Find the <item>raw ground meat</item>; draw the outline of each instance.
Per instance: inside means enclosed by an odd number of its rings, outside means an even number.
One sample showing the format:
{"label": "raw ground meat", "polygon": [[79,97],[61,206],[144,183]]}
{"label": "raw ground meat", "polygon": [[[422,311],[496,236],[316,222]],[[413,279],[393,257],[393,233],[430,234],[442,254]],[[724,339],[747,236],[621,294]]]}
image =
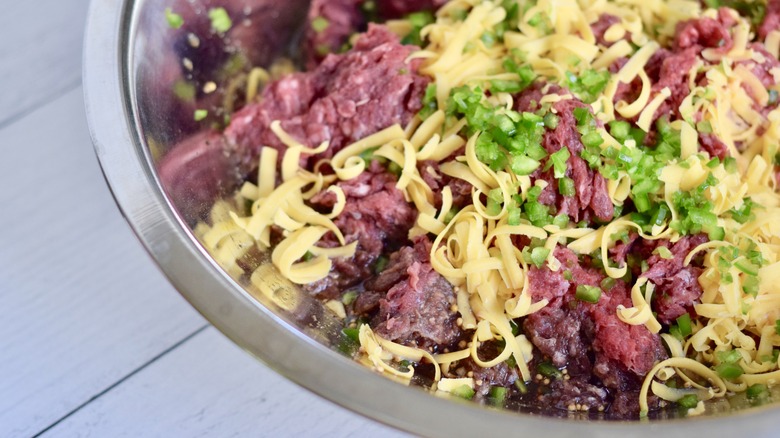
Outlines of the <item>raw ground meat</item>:
{"label": "raw ground meat", "polygon": [[285,151],[286,147],[269,128],[272,121],[279,120],[285,131],[306,145],[314,147],[327,140],[330,148],[316,158],[330,158],[346,145],[394,124],[406,125],[421,108],[421,99],[430,79],[417,74],[418,62],[407,63],[406,59],[417,47],[401,45],[397,36],[384,26],[371,25],[368,31],[358,39],[353,50],[345,54],[328,56],[316,69],[310,72],[292,74],[268,86],[264,91],[258,104],[249,105],[235,115],[225,133],[228,144],[237,150],[233,153],[249,161],[244,167],[252,167],[258,152],[257,145],[267,145]]}
{"label": "raw ground meat", "polygon": [[[365,0],[313,0],[308,13],[308,20],[302,49],[309,71],[314,68],[331,53],[340,53],[348,44],[352,35],[365,29],[368,23],[368,15],[376,14],[379,21],[401,18],[411,13],[421,11],[434,11],[444,4],[448,0],[371,0],[376,9],[375,11],[368,10],[369,2]],[[325,28],[314,28],[320,26]]]}
{"label": "raw ground meat", "polygon": [[[286,132],[311,148],[328,140],[330,148],[315,157],[302,157],[301,164],[309,167],[318,159],[329,158],[350,143],[396,123],[404,125],[418,112],[429,79],[417,73],[421,61],[405,62],[416,47],[405,46],[384,26],[371,24],[346,54],[325,54],[340,51],[351,34],[366,27],[361,0],[313,0],[304,46],[311,72],[292,74],[265,87],[260,100],[236,113],[224,134],[208,133],[191,138],[160,164],[162,181],[171,192],[182,186],[194,186],[193,206],[209,205],[217,193],[226,193],[255,168],[260,145],[274,147],[282,154],[287,148],[268,127],[278,119]],[[418,214],[396,187],[397,178],[374,160],[367,171],[354,180],[338,182],[347,199],[344,210],[334,221],[348,242],[358,242],[355,256],[333,260],[333,267],[326,279],[304,286],[313,296],[333,300],[353,286],[360,292],[348,309],[351,315],[367,318],[379,337],[436,352],[448,350],[470,337],[457,325],[456,289],[432,267],[429,257],[432,243],[426,235],[409,242],[408,233]],[[644,377],[657,362],[668,357],[659,336],[642,325],[628,325],[617,317],[618,306],[631,307],[630,284],[618,279],[593,304],[576,299],[577,286],[601,286],[606,276],[589,255],[580,257],[563,246],[553,252],[562,265],[559,271],[533,266],[528,271],[529,292],[534,302],[547,301],[545,308],[516,321],[541,355],[534,358],[530,369],[539,371],[542,360],[566,371],[565,378],[552,378],[533,395],[538,408],[571,409],[571,405],[606,409],[608,417],[625,419],[638,415],[638,390]],[[583,146],[573,110],[592,108],[578,99],[562,99],[551,106],[559,121],[554,129],[546,129],[541,144],[550,155],[566,147],[570,153],[565,175],[574,181],[575,195],[561,196],[552,169],[535,171],[531,178],[548,182],[538,201],[578,222],[600,223],[613,219],[614,213],[605,178],[582,159]],[[629,265],[634,278],[647,278],[655,287],[652,305],[659,321],[667,325],[692,310],[703,292],[697,280],[702,271],[697,261],[686,267],[682,261],[694,247],[707,241],[706,235],[684,237],[677,242],[647,241],[634,234],[609,251],[617,263],[628,263],[633,256],[645,262],[645,272],[635,261]],[[715,19],[706,17],[680,23],[672,46],[658,50],[645,66],[655,94],[668,87],[672,94],[655,114],[679,117],[679,103],[690,93],[688,73],[705,48],[727,51],[734,45],[728,29],[736,23],[728,11],[722,8]],[[505,362],[489,369],[480,368],[471,358],[458,362],[455,374],[468,374],[476,380],[476,400],[484,400],[492,386],[510,387],[518,378],[517,369]],[[418,162],[418,172],[435,193],[435,206],[441,206],[441,192],[446,186],[452,190],[455,209],[470,204],[473,187],[469,183],[441,174],[438,162]],[[419,10],[435,10],[446,1],[380,0],[376,5],[381,18],[397,17]],[[518,111],[537,111],[543,93],[566,94],[568,90],[539,81],[515,97]],[[775,85],[772,70],[780,65],[759,42],[751,46],[768,60],[748,65],[765,86]],[[780,0],[769,0],[767,16],[758,32],[761,39],[780,22]],[[604,14],[591,26],[600,45],[609,46],[603,35],[619,18]],[[712,135],[700,134],[702,149],[717,157],[727,156],[725,145]],[[335,193],[325,192],[310,200],[314,207],[328,212],[336,201]],[[636,84],[620,84],[615,98],[634,101]],[[490,342],[479,348],[493,358],[500,347]],[[331,232],[319,244],[330,248],[340,244]],[[654,252],[659,247],[667,248],[673,256],[667,260]],[[376,263],[389,253],[388,263],[380,273]],[[328,24],[318,31],[311,25],[319,18]],[[609,68],[615,73],[627,60],[622,58]],[[238,171],[227,178],[218,174],[237,167]],[[210,163],[193,171],[192,164]]]}
{"label": "raw ground meat", "polygon": [[449,187],[453,197],[452,202],[454,208],[461,208],[472,203],[472,190],[473,186],[468,182],[461,179],[451,177],[440,172],[439,168],[440,164],[435,161],[423,161],[418,164],[418,170],[422,178],[432,190],[434,194],[434,206],[438,208],[441,207],[442,193],[443,187]]}
{"label": "raw ground meat", "polygon": [[707,134],[699,133],[700,147],[705,151],[712,157],[717,157],[721,159],[725,159],[729,155],[728,146],[715,136],[711,134]]}
{"label": "raw ground meat", "polygon": [[658,320],[667,324],[672,322],[682,315],[693,311],[693,305],[697,303],[703,292],[698,280],[704,269],[694,264],[685,267],[683,261],[694,248],[708,241],[707,235],[700,235],[684,237],[674,244],[669,245],[668,242],[656,242],[658,246],[662,245],[668,247],[672,255],[672,259],[665,259],[657,254],[651,255],[647,260],[649,268],[642,276],[647,278],[657,286],[653,296],[653,308],[657,313]]}
{"label": "raw ground meat", "polygon": [[392,254],[386,267],[381,273],[364,284],[365,291],[360,294],[356,302],[362,313],[368,316],[378,311],[371,325],[380,336],[409,345],[437,350],[449,347],[460,339],[462,334],[456,322],[459,315],[455,307],[456,296],[452,285],[431,266],[429,256],[432,243],[424,235],[414,239],[414,245],[404,247]]}
{"label": "raw ground meat", "polygon": [[[673,244],[666,240],[651,241],[642,239],[636,233],[632,233],[626,242],[620,242],[609,252],[615,262],[622,264],[627,261],[627,255],[630,253],[647,262],[648,269],[644,273],[634,266],[635,275],[649,279],[655,286],[653,297],[653,309],[657,314],[657,320],[669,324],[684,314],[693,312],[693,305],[697,303],[703,291],[697,279],[703,271],[699,262],[695,257],[690,265],[684,266],[684,260],[694,248],[708,241],[708,237],[703,234],[683,237]],[[653,252],[660,246],[666,247],[672,255],[671,259],[666,259]]]}
{"label": "raw ground meat", "polygon": [[[271,122],[279,120],[285,131],[306,145],[314,147],[327,140],[330,146],[319,158],[328,158],[348,144],[394,124],[406,125],[421,107],[421,99],[429,80],[417,74],[418,62],[406,63],[406,58],[416,47],[401,45],[397,36],[383,26],[373,25],[359,38],[354,49],[344,55],[331,55],[314,71],[293,74],[271,84],[264,90],[258,103],[250,104],[235,114],[223,135],[216,134],[200,135],[179,145],[167,155],[159,165],[159,173],[164,187],[179,201],[178,206],[188,218],[196,218],[204,214],[219,195],[229,193],[255,169],[261,145],[279,149],[280,160],[286,148],[270,129]],[[190,174],[199,172],[203,174],[219,174],[219,179],[208,184],[196,185],[197,191],[180,183],[192,178]],[[200,169],[209,162],[199,159],[205,155],[219,157],[221,152],[224,156],[215,160],[211,170]],[[304,156],[301,163],[307,164]]]}
{"label": "raw ground meat", "polygon": [[451,345],[459,339],[460,331],[456,323],[458,313],[453,311],[456,299],[452,285],[432,268],[430,264],[415,262],[407,269],[408,279],[397,284],[389,290],[385,299],[380,301],[379,323],[375,328],[377,334],[388,339],[423,348],[446,347]]}
{"label": "raw ground meat", "polygon": [[[590,306],[590,315],[595,324],[595,339],[593,343],[593,347],[597,354],[605,359],[616,363],[637,376],[644,376],[650,371],[656,361],[666,357],[666,353],[661,343],[659,336],[650,332],[644,325],[630,325],[620,321],[617,315],[617,307],[621,305],[627,308],[633,306],[630,296],[630,290],[624,282],[620,281],[608,292],[603,293],[597,304]],[[608,375],[613,373],[604,373]]]}
{"label": "raw ground meat", "polygon": [[[604,406],[614,399],[617,392],[637,390],[643,378],[657,362],[667,357],[659,336],[650,332],[644,325],[635,326],[624,323],[618,318],[616,310],[618,305],[632,307],[629,286],[619,279],[608,291],[603,291],[598,302],[594,304],[579,301],[574,297],[578,285],[599,286],[605,276],[600,270],[584,265],[572,251],[559,246],[555,251],[555,256],[563,265],[557,273],[545,268],[532,268],[529,274],[529,290],[534,301],[545,299],[551,300],[547,306],[525,318],[523,329],[531,341],[554,366],[567,369],[569,380],[565,382],[555,381],[552,394],[541,398],[542,402],[551,407],[566,409],[571,405]],[[594,386],[594,379],[607,390]],[[639,412],[633,411],[630,415],[635,416]]]}
{"label": "raw ground meat", "polygon": [[686,21],[678,24],[674,46],[674,50],[678,52],[690,48],[698,48],[700,52],[704,48],[717,48],[727,53],[733,45],[733,43],[729,30],[736,22],[727,9],[724,8],[719,10],[718,15],[716,19],[705,17]]}
{"label": "raw ground meat", "polygon": [[771,31],[780,29],[780,0],[769,0],[767,3],[766,13],[763,21],[758,30],[758,34],[761,40],[765,40],[767,36]]}
{"label": "raw ground meat", "polygon": [[[313,0],[308,13],[308,22],[303,47],[307,69],[312,70],[330,53],[338,53],[351,36],[365,25],[365,18],[360,9],[365,0]],[[322,23],[323,29],[316,28],[315,23]]]}
{"label": "raw ground meat", "polygon": [[434,11],[436,10],[448,2],[448,0],[380,0],[378,3],[378,9],[382,17],[390,19],[395,18],[399,18],[414,12],[427,10],[428,11]]}
{"label": "raw ground meat", "polygon": [[603,14],[599,16],[597,21],[591,24],[591,27],[597,42],[599,44],[607,47],[611,46],[614,42],[608,42],[604,39],[604,35],[607,30],[613,25],[618,23],[621,21],[619,17],[609,14]]}
{"label": "raw ground meat", "polygon": [[[417,213],[411,205],[406,202],[402,192],[395,187],[397,181],[395,177],[375,162],[369,170],[355,179],[338,183],[344,192],[347,201],[343,211],[333,222],[342,231],[347,243],[359,242],[354,256],[348,259],[340,258],[335,259],[330,274],[325,278],[305,286],[306,290],[315,295],[330,298],[336,297],[347,288],[358,284],[373,275],[373,267],[380,255],[384,253],[387,245],[406,241],[408,232],[416,219]],[[329,210],[336,201],[335,193],[331,192],[324,192],[312,198],[312,205]],[[339,244],[334,235],[330,233],[322,238],[325,245],[335,246]]]}
{"label": "raw ground meat", "polygon": [[588,357],[590,339],[585,338],[584,333],[592,332],[592,322],[584,312],[584,306],[573,309],[565,309],[562,304],[556,302],[530,315],[525,319],[523,327],[530,340],[543,355],[549,358],[556,367],[567,367],[569,374],[575,376],[589,375],[591,364]]}

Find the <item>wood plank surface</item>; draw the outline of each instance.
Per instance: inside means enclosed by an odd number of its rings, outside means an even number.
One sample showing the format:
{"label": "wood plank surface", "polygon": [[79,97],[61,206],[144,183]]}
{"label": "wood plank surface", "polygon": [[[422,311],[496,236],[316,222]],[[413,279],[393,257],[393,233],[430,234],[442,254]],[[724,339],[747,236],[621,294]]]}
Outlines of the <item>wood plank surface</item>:
{"label": "wood plank surface", "polygon": [[209,327],[177,349],[154,363],[55,427],[43,436],[122,437],[155,436],[208,437],[231,437],[235,436],[270,437],[317,436],[328,437],[400,437],[405,435],[346,411],[283,379],[239,349],[213,327]]}
{"label": "wood plank surface", "polygon": [[0,15],[0,66],[0,128],[9,124],[26,113],[76,87],[81,80],[81,52],[88,5],[89,0],[37,0],[33,1],[3,1],[3,11]]}
{"label": "wood plank surface", "polygon": [[0,436],[26,436],[38,432],[203,326],[205,322],[170,286],[145,253],[116,208],[100,172],[87,131],[81,92],[79,88],[0,131],[1,160],[0,209],[0,370]]}

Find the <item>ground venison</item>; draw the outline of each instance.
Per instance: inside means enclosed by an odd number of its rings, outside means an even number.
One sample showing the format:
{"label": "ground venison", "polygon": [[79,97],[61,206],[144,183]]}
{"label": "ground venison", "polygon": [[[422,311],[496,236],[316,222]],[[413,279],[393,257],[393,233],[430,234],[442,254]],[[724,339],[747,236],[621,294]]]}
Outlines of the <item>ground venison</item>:
{"label": "ground venison", "polygon": [[684,266],[684,260],[693,249],[709,240],[705,234],[693,236],[687,236],[672,244],[666,241],[648,242],[641,242],[644,247],[638,250],[647,254],[650,247],[666,246],[672,254],[672,259],[664,259],[658,254],[652,254],[647,258],[648,270],[641,275],[647,278],[656,285],[653,301],[653,308],[657,313],[658,320],[667,324],[672,322],[677,318],[693,310],[693,305],[697,303],[703,292],[698,280],[702,270],[695,261],[692,265]]}
{"label": "ground venison", "polygon": [[385,294],[375,291],[370,291],[366,290],[359,293],[352,305],[351,310],[352,314],[357,315],[366,315],[373,314],[379,307],[379,302],[383,299]]}
{"label": "ground venison", "polygon": [[[358,241],[356,253],[352,258],[337,258],[330,273],[326,278],[304,286],[311,294],[332,298],[342,292],[345,288],[358,284],[373,275],[373,266],[388,244],[406,241],[409,230],[416,220],[417,212],[404,198],[403,193],[397,189],[395,176],[385,171],[378,163],[373,163],[369,170],[355,179],[338,183],[346,195],[346,204],[342,212],[333,222],[341,230],[347,243]],[[336,200],[333,192],[323,192],[312,199],[312,204],[317,208],[326,210],[331,209]],[[324,236],[322,245],[330,246],[338,245],[335,235],[329,233]]]}
{"label": "ground venison", "polygon": [[608,191],[606,179],[599,172],[595,171],[593,173],[593,194],[589,206],[599,221],[608,221],[614,218],[615,209]]}
{"label": "ground venison", "polygon": [[552,301],[565,295],[569,291],[571,284],[565,277],[562,269],[556,272],[552,272],[546,268],[540,268],[535,266],[531,266],[528,271],[529,291],[534,301],[540,301],[545,300]]}
{"label": "ground venison", "polygon": [[[376,0],[372,2],[365,0],[313,0],[308,13],[308,20],[302,49],[308,70],[313,69],[331,53],[339,53],[349,46],[350,37],[359,32],[365,30],[369,20],[368,15],[377,14],[378,21],[401,18],[411,13],[421,11],[434,11],[444,4],[448,0]],[[376,7],[375,11],[370,10],[371,3]]]}
{"label": "ground venison", "polygon": [[434,11],[448,2],[448,0],[379,0],[377,3],[378,9],[381,16],[388,19],[399,18],[414,12],[423,11]]}
{"label": "ground venison", "polygon": [[384,270],[374,277],[367,280],[364,285],[365,290],[386,293],[395,285],[404,279],[408,277],[408,270],[410,266],[416,262],[425,263],[429,263],[432,243],[425,235],[417,236],[412,239],[413,246],[406,246],[391,254]]}
{"label": "ground venison", "polygon": [[526,317],[523,323],[523,329],[537,349],[557,367],[561,368],[566,367],[571,375],[590,375],[591,365],[588,356],[590,349],[588,336],[592,331],[592,325],[587,314],[582,307],[572,309],[557,301]]}
{"label": "ground venison", "polygon": [[720,140],[717,136],[710,134],[700,133],[699,136],[700,147],[712,157],[717,157],[722,160],[729,156],[729,150],[727,145]]}
{"label": "ground venison", "polygon": [[471,204],[472,200],[472,191],[473,187],[469,182],[443,174],[440,170],[440,163],[432,160],[418,162],[418,170],[425,183],[432,189],[434,196],[434,205],[437,209],[441,207],[442,195],[442,191],[445,187],[449,187],[452,195],[452,203],[453,207],[459,209]]}
{"label": "ground venison", "polygon": [[547,299],[553,307],[560,307],[564,303],[555,299],[566,297],[577,284],[597,286],[604,276],[594,270],[583,267],[577,255],[572,251],[566,248],[559,246],[554,249],[554,256],[561,264],[560,270],[553,272],[547,266],[541,267],[531,266],[528,275],[529,281],[528,290],[534,303]]}
{"label": "ground venison", "polygon": [[767,3],[765,16],[763,21],[758,30],[759,37],[762,41],[765,40],[770,32],[780,29],[780,0],[769,0]]}
{"label": "ground venison", "polygon": [[608,47],[615,43],[611,42],[606,41],[605,36],[606,31],[613,25],[621,22],[621,19],[617,16],[604,13],[606,14],[601,14],[595,22],[591,24],[591,28],[598,44]]}
{"label": "ground venison", "polygon": [[569,271],[572,279],[571,282],[576,289],[576,285],[583,285],[598,286],[604,277],[603,273],[591,267],[584,265],[577,255],[571,249],[559,246],[555,248],[554,255],[560,262],[562,266],[561,268],[564,272]]}
{"label": "ground venison", "polygon": [[[454,377],[463,377],[470,376],[474,379],[475,385],[475,400],[482,401],[486,399],[489,394],[491,387],[511,387],[519,377],[517,367],[510,367],[506,361],[490,368],[484,368],[475,363],[473,359],[470,357],[459,362],[455,368]],[[487,358],[491,359],[500,353],[499,349],[493,344],[486,344],[480,349],[480,353],[487,349]]]}
{"label": "ground venison", "polygon": [[[749,46],[749,48],[760,55],[761,55],[761,62],[758,62],[752,59],[747,61],[742,61],[755,75],[767,89],[776,85],[777,84],[776,77],[774,73],[780,66],[780,61],[768,51],[764,45],[760,43],[754,43]],[[776,101],[774,105],[770,105],[770,107],[776,107]],[[747,91],[752,94],[752,89]]]}
{"label": "ground venison", "polygon": [[365,0],[313,0],[308,13],[308,18],[303,48],[304,55],[306,59],[306,65],[309,70],[314,69],[329,53],[338,53],[348,40],[351,35],[359,31],[365,24],[365,19],[361,11],[361,5]]}
{"label": "ground venison", "polygon": [[[645,260],[647,264],[647,271],[641,273],[641,266],[632,266],[633,272],[636,276],[648,278],[655,286],[653,297],[653,309],[657,314],[657,320],[667,324],[686,313],[690,313],[703,292],[697,278],[702,274],[701,261],[694,257],[688,266],[683,265],[684,260],[695,247],[707,241],[707,236],[703,234],[683,237],[674,244],[664,239],[652,241],[640,238],[637,233],[631,233],[626,240],[618,243],[610,250],[611,259],[620,265],[627,263],[629,254],[640,260]],[[666,259],[655,253],[658,247],[665,247],[671,252],[672,258]]]}
{"label": "ground venison", "polygon": [[646,66],[646,71],[652,83],[653,94],[660,93],[663,89],[668,88],[671,94],[656,111],[654,119],[670,114],[679,118],[679,108],[683,100],[690,93],[689,80],[689,72],[696,62],[701,59],[701,52],[705,49],[715,49],[727,52],[733,45],[730,29],[735,23],[734,19],[726,9],[721,9],[715,19],[707,17],[685,21],[678,24],[675,38],[671,50],[660,49],[651,57]]}
{"label": "ground venison", "polygon": [[390,255],[388,263],[385,269],[378,275],[367,280],[364,285],[366,290],[378,292],[386,294],[392,287],[408,276],[407,270],[412,264],[418,260],[413,247],[404,247]]}
{"label": "ground venison", "polygon": [[637,375],[628,370],[621,364],[617,361],[611,359],[605,355],[597,353],[593,362],[592,374],[601,380],[604,386],[617,393],[625,391],[635,390],[639,388],[643,380],[642,376]]}
{"label": "ground venison", "polygon": [[722,9],[718,11],[717,18],[704,17],[685,21],[678,24],[674,44],[675,51],[681,51],[690,48],[695,47],[700,51],[704,48],[715,48],[727,52],[732,48],[733,42],[729,29],[737,23],[727,9]]}
{"label": "ground venison", "polygon": [[[692,250],[698,246],[707,242],[709,238],[704,234],[683,237],[673,244],[667,240],[649,241],[644,239],[637,241],[638,247],[635,251],[647,256],[648,270],[641,275],[652,280],[668,277],[684,268],[684,260]],[[667,247],[673,257],[667,259],[656,253],[656,249],[661,246]]]}
{"label": "ground venison", "polygon": [[[418,74],[419,61],[406,62],[407,58],[417,47],[401,45],[397,36],[383,26],[373,25],[358,40],[353,50],[342,55],[331,55],[314,71],[292,74],[270,84],[264,89],[259,102],[247,106],[233,115],[224,135],[216,133],[200,134],[177,145],[159,164],[159,174],[164,186],[179,202],[178,206],[189,219],[203,216],[216,198],[233,190],[256,169],[261,145],[278,149],[280,160],[287,148],[270,129],[271,122],[279,120],[283,129],[304,144],[313,147],[327,140],[330,146],[320,157],[327,158],[349,144],[394,124],[406,124],[419,111],[428,79]],[[193,175],[216,175],[201,185],[196,183],[194,191],[186,183],[193,179]],[[301,164],[308,165],[307,158],[303,156]]]}
{"label": "ground venison", "polygon": [[[640,398],[638,390],[628,390],[626,391],[617,391],[607,412],[606,418],[616,420],[623,420],[627,418],[635,417],[636,413],[640,411],[639,400]],[[660,406],[660,399],[650,392],[647,396],[649,411],[658,410]]]}
{"label": "ground venison", "polygon": [[[567,175],[573,179],[575,184],[575,197],[566,201],[563,195],[558,194],[559,213],[567,214],[574,221],[586,220],[592,215],[603,222],[613,219],[614,209],[606,187],[606,181],[602,175],[589,167],[579,155],[584,148],[581,141],[581,135],[577,129],[577,122],[574,116],[574,110],[578,108],[588,108],[585,103],[571,98],[555,103],[552,108],[556,110],[559,122],[555,129],[545,135],[543,144],[548,153],[553,153],[566,146],[571,155],[568,161]],[[558,184],[552,184],[548,187],[556,188]],[[560,211],[564,205],[566,206],[565,211]]]}
{"label": "ground venison", "polygon": [[451,346],[461,339],[462,333],[456,322],[459,315],[455,306],[456,298],[455,291],[450,283],[433,269],[430,263],[431,242],[427,236],[418,236],[413,239],[413,245],[403,247],[390,255],[387,266],[382,272],[366,281],[353,306],[353,314],[368,318],[377,334],[387,339],[422,348],[443,349]]}
{"label": "ground venison", "polygon": [[[598,302],[594,304],[578,301],[575,297],[577,285],[599,286],[605,277],[601,270],[588,266],[586,258],[582,260],[570,250],[559,246],[554,253],[562,266],[557,273],[545,268],[529,270],[529,291],[534,301],[545,299],[550,301],[547,306],[525,318],[523,322],[523,330],[538,350],[558,368],[566,367],[571,379],[582,379],[570,388],[573,392],[564,396],[543,397],[542,401],[549,406],[566,409],[571,401],[582,404],[579,397],[593,396],[592,392],[584,391],[599,380],[605,389],[612,391],[637,390],[644,376],[657,362],[667,357],[659,336],[650,332],[645,326],[633,326],[620,321],[616,311],[618,305],[631,307],[630,290],[627,284],[619,280],[608,290],[603,292]],[[608,400],[599,396],[589,402]],[[588,383],[584,387],[578,383]]]}
{"label": "ground venison", "polygon": [[[586,109],[590,110],[588,105],[578,99],[573,98],[569,99],[563,99],[553,104],[552,108],[558,117],[558,123],[555,129],[551,130],[545,135],[542,143],[548,153],[555,153],[563,147],[569,148],[569,152],[574,156],[583,150],[583,145],[581,141],[581,135],[577,129],[577,121],[574,115],[574,109]],[[562,89],[555,90],[551,88],[550,93],[564,94],[566,90]]]}
{"label": "ground venison", "polygon": [[421,107],[421,100],[429,79],[417,74],[419,61],[406,62],[407,58],[417,47],[400,45],[397,36],[382,25],[371,25],[367,33],[362,34],[351,51],[344,54],[328,56],[316,69],[310,72],[292,74],[268,86],[262,93],[260,102],[246,107],[234,115],[225,135],[234,155],[241,158],[240,163],[245,172],[254,168],[260,145],[272,146],[283,153],[287,148],[269,128],[273,121],[279,120],[283,129],[304,144],[314,147],[328,140],[329,148],[315,159],[328,158],[349,144],[394,124],[406,125]]}
{"label": "ground venison", "polygon": [[624,367],[628,371],[638,376],[643,376],[647,374],[658,360],[666,358],[666,353],[658,335],[652,333],[643,325],[629,325],[620,320],[617,315],[617,307],[621,305],[628,308],[632,306],[629,287],[623,282],[619,280],[610,290],[602,294],[597,304],[590,305],[591,315],[595,325],[595,338],[593,342],[593,349],[599,355]]}
{"label": "ground venison", "polygon": [[634,245],[639,238],[638,232],[630,232],[627,237],[617,241],[613,247],[608,250],[610,258],[620,266],[627,262],[628,255],[631,253]]}
{"label": "ground venison", "polygon": [[375,332],[384,338],[420,348],[442,349],[451,346],[461,338],[461,332],[456,322],[458,315],[456,308],[456,296],[452,285],[442,276],[435,271],[429,263],[414,262],[407,270],[408,277],[398,283],[389,290],[385,298],[381,300],[377,326]]}
{"label": "ground venison", "polygon": [[658,50],[648,61],[647,68],[648,76],[653,84],[652,88],[653,96],[666,88],[670,90],[670,95],[654,114],[654,120],[668,114],[679,117],[679,107],[683,100],[690,92],[688,77],[691,69],[698,59],[701,48],[697,46],[687,48],[675,53],[665,49]]}
{"label": "ground venison", "polygon": [[703,291],[703,290],[697,279],[701,276],[703,269],[695,267],[686,267],[670,277],[664,278],[658,281],[653,300],[653,308],[657,313],[658,320],[666,324],[670,324],[680,317],[692,311],[694,304],[698,303]]}

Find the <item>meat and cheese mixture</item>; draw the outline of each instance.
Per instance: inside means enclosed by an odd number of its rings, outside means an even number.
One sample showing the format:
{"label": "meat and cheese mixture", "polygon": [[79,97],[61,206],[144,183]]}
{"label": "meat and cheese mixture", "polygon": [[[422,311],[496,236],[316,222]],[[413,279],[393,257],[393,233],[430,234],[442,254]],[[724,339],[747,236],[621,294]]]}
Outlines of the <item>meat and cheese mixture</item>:
{"label": "meat and cheese mixture", "polygon": [[[742,0],[428,0],[313,0],[302,45],[302,72],[251,70],[245,106],[230,115],[225,127],[185,141],[161,162],[162,181],[175,192],[176,182],[204,175],[187,166],[193,156],[210,157],[237,177],[190,193],[194,205],[211,205],[218,195],[232,192],[195,229],[226,269],[260,285],[270,266],[331,309],[345,323],[343,351],[379,372],[444,393],[495,405],[551,412],[579,411],[615,419],[640,418],[677,406],[692,415],[704,411],[703,401],[745,391],[750,400],[761,401],[780,377],[780,197],[778,193],[780,1]],[[269,253],[271,265],[252,268],[241,260],[256,249]]]}

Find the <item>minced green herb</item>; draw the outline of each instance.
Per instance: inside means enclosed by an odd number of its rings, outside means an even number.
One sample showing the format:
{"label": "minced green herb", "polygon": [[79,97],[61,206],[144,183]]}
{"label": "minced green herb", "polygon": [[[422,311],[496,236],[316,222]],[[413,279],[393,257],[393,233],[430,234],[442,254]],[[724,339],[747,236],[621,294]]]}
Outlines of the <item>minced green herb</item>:
{"label": "minced green herb", "polygon": [[592,286],[584,285],[577,286],[575,297],[579,300],[584,301],[590,303],[596,303],[598,302],[602,292],[600,288]]}
{"label": "minced green herb", "polygon": [[193,119],[197,122],[197,121],[201,121],[207,118],[208,116],[208,111],[204,109],[198,109],[194,111]]}
{"label": "minced green herb", "polygon": [[326,30],[330,25],[329,21],[325,18],[321,16],[319,16],[312,20],[311,25],[312,28],[315,32],[320,33]]}
{"label": "minced green herb", "polygon": [[434,22],[435,18],[432,12],[428,11],[424,11],[420,12],[415,12],[408,15],[407,19],[412,26],[411,32],[402,39],[403,44],[408,45],[423,46],[423,41],[421,36],[421,32],[424,27]]}
{"label": "minced green herb", "polygon": [[698,404],[699,400],[695,394],[687,394],[678,400],[677,403],[681,408],[690,409],[695,408]]}
{"label": "minced green herb", "polygon": [[591,104],[601,95],[610,79],[611,75],[608,71],[598,71],[592,69],[583,72],[579,77],[568,71],[565,77],[564,85],[585,103]]}
{"label": "minced green herb", "polygon": [[419,114],[422,119],[425,120],[438,110],[437,92],[437,88],[435,84],[430,84],[426,89],[423,99],[422,108]]}
{"label": "minced green herb", "polygon": [[221,7],[216,7],[218,8],[213,8],[208,11],[208,16],[211,21],[211,28],[214,32],[219,33],[225,33],[231,29],[232,25],[232,21],[230,17],[225,9]]}
{"label": "minced green herb", "polygon": [[475,391],[467,385],[461,385],[461,386],[454,388],[451,392],[452,395],[468,400],[472,399],[475,394]]}
{"label": "minced green herb", "polygon": [[165,16],[168,24],[170,28],[174,29],[178,29],[182,27],[184,23],[184,21],[181,15],[174,13],[171,8],[165,8]]}

